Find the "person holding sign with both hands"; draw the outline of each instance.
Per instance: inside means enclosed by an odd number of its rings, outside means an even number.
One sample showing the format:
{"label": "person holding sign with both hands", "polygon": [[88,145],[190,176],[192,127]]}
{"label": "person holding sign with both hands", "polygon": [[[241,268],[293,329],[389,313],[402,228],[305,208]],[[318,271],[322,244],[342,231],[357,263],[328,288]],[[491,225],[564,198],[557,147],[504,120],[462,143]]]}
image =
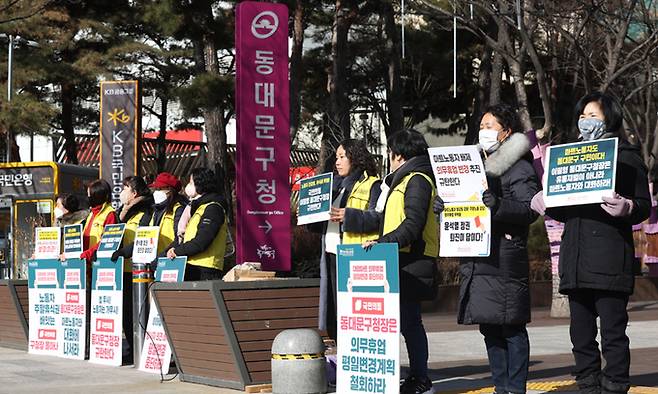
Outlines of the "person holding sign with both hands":
{"label": "person holding sign with both hands", "polygon": [[[460,264],[460,274],[461,284],[458,313],[458,324],[478,324],[485,341],[495,393],[525,393],[529,362],[529,342],[526,325],[530,321],[529,268],[527,245],[529,226],[539,216],[530,208],[531,200],[540,188],[535,171],[531,163],[530,142],[523,133],[515,110],[508,105],[500,104],[488,108],[480,121],[479,144],[484,159],[488,188],[482,195],[482,201],[491,211],[491,242],[489,257],[462,257]],[[433,211],[438,214],[444,210],[444,203],[438,195],[434,201]]]}
{"label": "person holding sign with both hands", "polygon": [[[617,169],[614,193],[611,197],[602,197],[602,203],[545,208],[542,192],[536,194],[532,202],[533,209],[565,224],[559,259],[560,292],[568,295],[570,310],[570,332],[576,366],[574,372],[579,387],[583,393],[626,393],[630,388],[629,372],[630,366],[629,340],[625,333],[628,321],[627,304],[634,287],[634,249],[632,225],[643,222],[649,215],[651,203],[648,186],[647,169],[644,164],[639,148],[632,145],[623,138],[622,127],[623,121],[621,105],[611,96],[605,93],[595,92],[582,97],[576,106],[574,121],[583,141],[594,141],[606,138],[619,138],[617,157]],[[606,366],[601,370],[601,354],[596,340],[597,332],[597,317],[599,317],[603,356],[606,360]]]}

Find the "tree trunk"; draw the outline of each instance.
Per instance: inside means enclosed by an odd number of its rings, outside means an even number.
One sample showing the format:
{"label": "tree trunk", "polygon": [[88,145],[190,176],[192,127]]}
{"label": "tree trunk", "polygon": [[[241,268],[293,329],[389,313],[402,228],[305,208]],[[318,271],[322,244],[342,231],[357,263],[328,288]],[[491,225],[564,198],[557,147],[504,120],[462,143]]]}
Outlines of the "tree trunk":
{"label": "tree trunk", "polygon": [[502,80],[503,66],[504,64],[503,59],[503,55],[499,52],[493,52],[493,60],[491,68],[489,100],[488,105],[496,105],[500,103],[501,98]]}
{"label": "tree trunk", "polygon": [[479,66],[478,79],[478,88],[477,93],[475,96],[473,107],[468,124],[467,134],[465,138],[465,145],[471,145],[477,143],[478,137],[480,117],[481,112],[489,105],[487,91],[491,85],[491,63],[492,49],[489,45],[485,45],[483,51],[482,58]]}
{"label": "tree trunk", "polygon": [[166,160],[166,139],[167,129],[168,107],[168,98],[163,95],[160,97],[161,103],[161,113],[159,116],[160,127],[159,128],[159,133],[156,142],[156,156],[157,172],[159,173],[164,172],[165,168]]}
{"label": "tree trunk", "polygon": [[292,144],[296,137],[300,126],[301,106],[301,81],[303,69],[302,68],[302,57],[305,27],[304,20],[304,6],[302,0],[297,0],[295,5],[293,21],[293,43],[290,60],[290,142]]}
{"label": "tree trunk", "polygon": [[330,99],[328,123],[323,140],[335,149],[340,141],[350,136],[350,102],[347,89],[348,59],[347,49],[348,35],[351,24],[353,12],[344,7],[344,0],[336,0],[331,47],[332,66],[328,78],[328,88]]}
{"label": "tree trunk", "polygon": [[[208,161],[213,164],[213,169],[220,185],[224,187],[223,194],[228,203],[227,207],[229,216],[231,216],[232,198],[232,188],[225,171],[228,163],[228,155],[226,129],[223,114],[224,110],[219,103],[216,106],[204,109],[203,113],[208,152]],[[205,68],[205,72],[210,74],[219,75],[219,68],[216,48],[213,35],[209,34],[204,34],[202,43],[203,49]]]}
{"label": "tree trunk", "polygon": [[78,164],[77,151],[77,145],[75,140],[75,136],[73,124],[73,108],[74,86],[72,83],[66,82],[61,84],[61,104],[62,106],[61,121],[65,142],[65,149],[67,161],[70,164]]}
{"label": "tree trunk", "polygon": [[400,46],[392,3],[384,0],[381,4],[381,16],[384,21],[384,25],[386,53],[388,57],[388,70],[386,84],[388,119],[389,126],[386,135],[388,136],[404,128],[404,118],[402,105],[403,99],[402,95],[401,72]]}

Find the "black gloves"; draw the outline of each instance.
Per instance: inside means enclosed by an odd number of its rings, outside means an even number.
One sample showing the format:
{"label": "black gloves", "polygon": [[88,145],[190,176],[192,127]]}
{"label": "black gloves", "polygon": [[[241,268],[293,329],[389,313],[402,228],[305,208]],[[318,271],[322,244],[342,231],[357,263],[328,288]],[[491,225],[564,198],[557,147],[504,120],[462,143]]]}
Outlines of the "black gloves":
{"label": "black gloves", "polygon": [[487,189],[487,190],[483,192],[482,198],[483,204],[492,210],[492,214],[493,213],[497,207],[498,205],[498,197],[493,194],[492,192]]}
{"label": "black gloves", "polygon": [[441,198],[440,196],[436,195],[434,199],[433,206],[433,212],[438,215],[439,214],[444,210],[445,206],[444,202]]}
{"label": "black gloves", "polygon": [[116,262],[118,259],[118,258],[122,256],[122,254],[120,250],[117,250],[112,254],[111,259],[112,262]]}

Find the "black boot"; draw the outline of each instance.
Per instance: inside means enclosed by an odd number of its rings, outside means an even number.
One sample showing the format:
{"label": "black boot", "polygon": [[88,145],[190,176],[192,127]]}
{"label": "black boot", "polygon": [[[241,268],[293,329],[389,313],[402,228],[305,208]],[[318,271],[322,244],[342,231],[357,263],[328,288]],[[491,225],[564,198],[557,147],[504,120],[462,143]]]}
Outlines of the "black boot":
{"label": "black boot", "polygon": [[630,383],[619,383],[610,381],[607,377],[603,376],[601,382],[601,394],[627,394],[630,388]]}
{"label": "black boot", "polygon": [[595,374],[589,375],[576,381],[578,387],[581,394],[601,394],[601,374]]}

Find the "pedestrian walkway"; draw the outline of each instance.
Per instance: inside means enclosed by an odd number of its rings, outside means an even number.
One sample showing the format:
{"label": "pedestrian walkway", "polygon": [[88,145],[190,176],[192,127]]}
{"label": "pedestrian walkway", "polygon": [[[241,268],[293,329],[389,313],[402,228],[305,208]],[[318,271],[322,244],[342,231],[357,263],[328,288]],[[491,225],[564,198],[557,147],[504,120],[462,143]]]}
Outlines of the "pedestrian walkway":
{"label": "pedestrian walkway", "polygon": [[[68,360],[54,357],[30,355],[22,351],[0,348],[0,394],[16,394],[46,392],[50,394],[87,393],[154,393],[163,394],[240,393],[238,391],[180,382],[177,377],[171,381],[160,383],[160,376],[140,372],[131,367],[110,367],[92,364],[85,361]],[[453,315],[425,315],[424,320],[429,332],[430,350],[430,373],[436,393],[488,393],[492,392],[483,340],[476,326],[458,326]],[[535,319],[528,329],[531,342],[531,349],[529,393],[544,393],[549,392],[574,393],[573,377],[569,375],[573,365],[568,332],[568,320],[547,318],[547,311],[532,311]],[[658,394],[658,302],[631,305],[629,332],[631,342],[631,381],[634,387],[630,393],[639,394]],[[408,358],[402,345],[402,363]]]}

